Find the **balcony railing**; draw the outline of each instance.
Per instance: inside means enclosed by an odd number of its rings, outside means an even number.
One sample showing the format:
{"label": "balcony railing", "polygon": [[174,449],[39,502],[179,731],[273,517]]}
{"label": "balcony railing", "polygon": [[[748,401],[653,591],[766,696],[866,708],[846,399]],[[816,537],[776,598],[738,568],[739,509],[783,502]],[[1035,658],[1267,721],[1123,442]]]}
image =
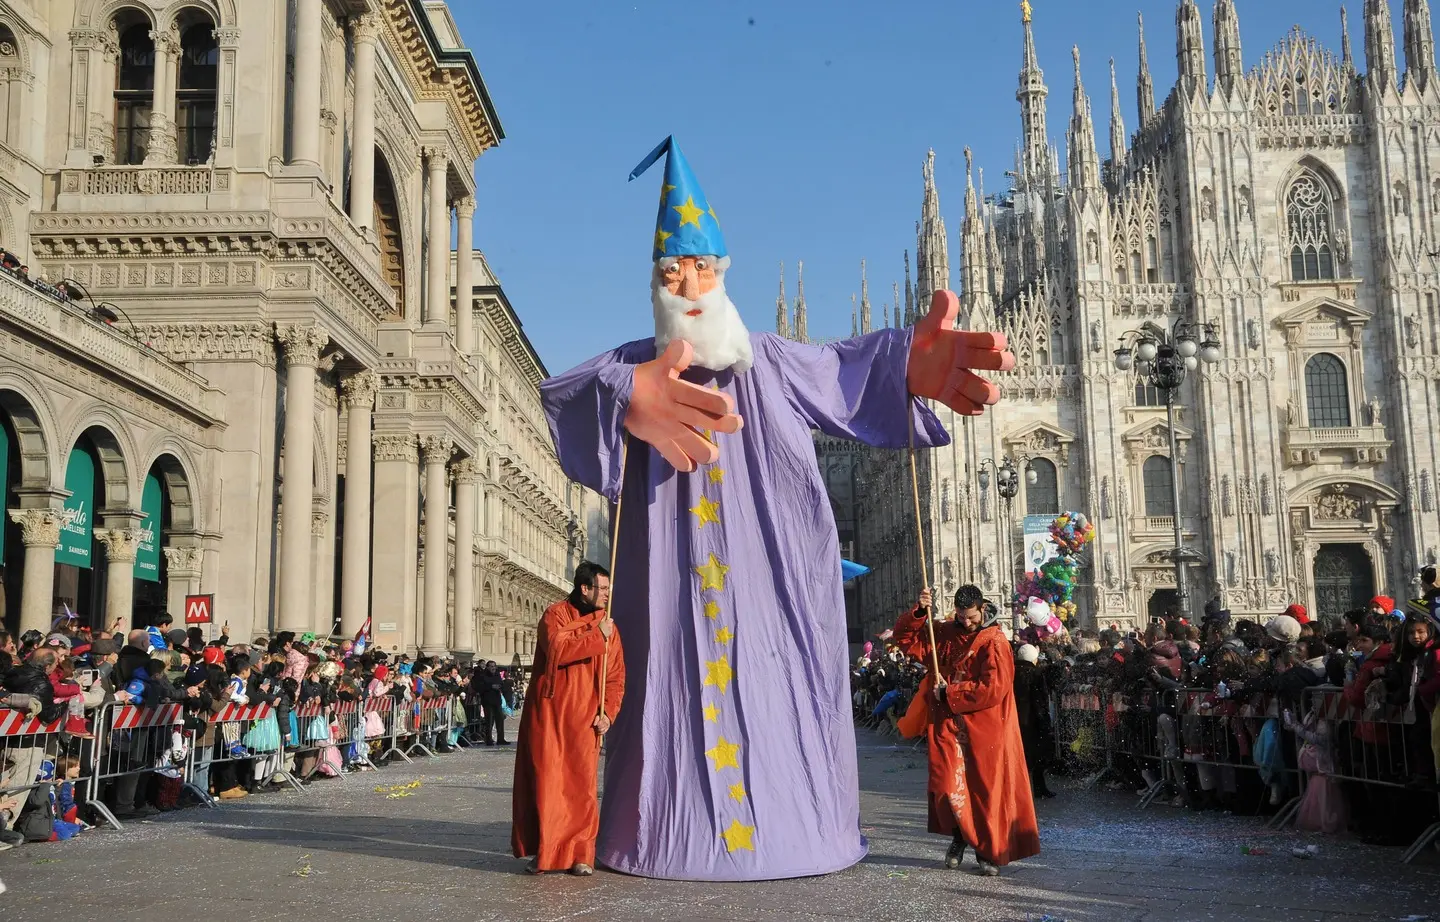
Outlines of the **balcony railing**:
{"label": "balcony railing", "polygon": [[1291,465],[1317,464],[1326,456],[1337,456],[1358,463],[1380,463],[1385,461],[1392,443],[1389,439],[1384,425],[1341,427],[1286,427],[1285,438],[1288,459]]}

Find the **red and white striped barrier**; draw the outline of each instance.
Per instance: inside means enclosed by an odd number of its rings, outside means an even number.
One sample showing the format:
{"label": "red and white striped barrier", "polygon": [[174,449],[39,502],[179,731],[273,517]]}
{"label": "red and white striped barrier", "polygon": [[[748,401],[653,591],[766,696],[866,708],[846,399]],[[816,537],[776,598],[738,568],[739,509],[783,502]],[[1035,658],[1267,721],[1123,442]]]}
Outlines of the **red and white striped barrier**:
{"label": "red and white striped barrier", "polygon": [[110,729],[115,730],[129,730],[178,724],[183,721],[183,704],[173,703],[151,708],[144,708],[132,705],[123,705],[114,712]]}
{"label": "red and white striped barrier", "polygon": [[271,715],[272,706],[267,703],[252,705],[242,705],[234,703],[228,703],[219,712],[209,716],[209,722],[213,724],[241,721],[250,721],[262,719]]}
{"label": "red and white striped barrier", "polygon": [[29,717],[28,713],[6,709],[0,709],[0,737],[11,737],[58,733],[64,722],[64,718],[48,723],[43,722],[36,718]]}

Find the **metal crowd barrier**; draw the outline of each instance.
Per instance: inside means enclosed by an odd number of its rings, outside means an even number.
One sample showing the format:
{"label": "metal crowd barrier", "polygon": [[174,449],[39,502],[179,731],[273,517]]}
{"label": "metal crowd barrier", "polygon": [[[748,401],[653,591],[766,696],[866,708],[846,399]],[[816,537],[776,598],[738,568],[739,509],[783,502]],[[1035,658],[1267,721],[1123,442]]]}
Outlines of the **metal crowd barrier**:
{"label": "metal crowd barrier", "polygon": [[1094,785],[1113,771],[1112,748],[1108,743],[1109,730],[1106,723],[1107,702],[1095,686],[1081,686],[1054,696],[1052,700],[1052,726],[1054,730],[1057,759],[1061,764],[1077,769],[1089,776],[1085,783],[1087,787]]}
{"label": "metal crowd barrier", "polygon": [[[99,706],[91,717],[95,740],[92,748],[86,802],[110,825],[118,830],[124,827],[104,799],[107,793],[114,797],[123,795],[132,805],[136,788],[145,775],[161,770],[180,772],[193,751],[193,747],[177,761],[175,757],[182,752],[175,746],[177,738],[183,744],[186,737],[182,729],[184,704],[168,703],[149,708],[115,702]],[[191,773],[187,770],[180,774],[186,787],[201,796],[202,801],[208,798],[194,786]]]}
{"label": "metal crowd barrier", "polygon": [[[244,705],[228,703],[218,712],[207,716],[207,721],[214,729],[214,741],[210,746],[192,745],[186,777],[193,780],[198,776],[209,780],[215,766],[220,764],[253,765],[257,757],[273,764],[266,774],[268,780],[278,779],[298,791],[302,789],[298,780],[285,768],[282,730],[279,735],[279,742],[272,749],[266,741],[258,740],[256,732],[259,723],[275,716],[273,707],[268,704]],[[209,793],[201,788],[203,802],[213,805]]]}
{"label": "metal crowd barrier", "polygon": [[65,716],[48,723],[30,717],[28,713],[0,708],[0,795],[25,794],[36,788],[48,786],[56,780],[38,781],[42,767],[47,760],[54,764],[63,747],[62,730],[65,724]]}

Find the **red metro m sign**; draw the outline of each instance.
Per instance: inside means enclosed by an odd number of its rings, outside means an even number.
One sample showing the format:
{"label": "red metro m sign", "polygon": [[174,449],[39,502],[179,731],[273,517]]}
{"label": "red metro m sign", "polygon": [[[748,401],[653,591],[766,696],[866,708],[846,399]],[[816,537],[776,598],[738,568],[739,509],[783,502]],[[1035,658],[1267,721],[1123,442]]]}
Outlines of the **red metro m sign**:
{"label": "red metro m sign", "polygon": [[190,595],[185,597],[185,624],[190,625],[209,624],[213,622],[213,593],[204,595]]}

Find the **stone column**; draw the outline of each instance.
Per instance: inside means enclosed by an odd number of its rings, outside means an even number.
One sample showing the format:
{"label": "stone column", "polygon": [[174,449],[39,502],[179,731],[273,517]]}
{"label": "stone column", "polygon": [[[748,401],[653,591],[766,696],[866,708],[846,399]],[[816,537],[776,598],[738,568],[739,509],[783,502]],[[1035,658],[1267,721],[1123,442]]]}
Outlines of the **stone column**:
{"label": "stone column", "polygon": [[[200,594],[204,552],[202,547],[195,546],[162,547],[166,559],[167,589],[167,609],[175,620],[176,626],[183,626],[183,616],[186,595]],[[223,616],[214,626],[215,631],[225,620]]]}
{"label": "stone column", "polygon": [[475,199],[467,195],[456,203],[457,233],[457,251],[455,277],[456,337],[456,350],[468,356],[475,351],[473,316],[473,224],[476,207]]}
{"label": "stone column", "polygon": [[309,165],[319,170],[321,163],[320,137],[321,119],[321,93],[323,44],[322,39],[322,0],[297,0],[296,27],[292,105],[292,140],[291,163]]}
{"label": "stone column", "polygon": [[177,79],[180,48],[179,37],[169,28],[162,30],[151,30],[150,35],[154,43],[154,71],[151,122],[145,165],[167,165],[177,163],[179,155],[175,120]]}
{"label": "stone column", "polygon": [[422,455],[425,468],[424,518],[425,540],[425,567],[423,591],[423,628],[420,646],[425,653],[443,653],[448,646],[446,609],[448,600],[447,581],[449,569],[448,495],[446,469],[453,450],[450,440],[442,436],[427,436],[422,439]]}
{"label": "stone column", "polygon": [[316,369],[320,354],[329,341],[328,333],[318,327],[295,324],[278,326],[277,334],[284,348],[287,366],[279,575],[279,628],[302,633],[309,630],[313,619],[309,609],[310,587],[314,577],[311,565],[311,521],[314,491],[314,413]]}
{"label": "stone column", "polygon": [[416,440],[413,434],[382,434],[373,436],[374,473],[373,482],[371,601],[377,643],[400,647],[405,652],[413,652],[416,624],[416,576],[418,549],[419,488]]}
{"label": "stone column", "polygon": [[454,600],[455,612],[454,653],[473,653],[475,644],[474,629],[475,622],[473,555],[476,517],[478,502],[476,463],[471,459],[465,459],[456,465],[457,503],[455,535],[455,581]]}
{"label": "stone column", "polygon": [[370,610],[369,586],[370,564],[372,414],[379,381],[373,373],[363,372],[347,378],[342,385],[343,398],[347,407],[347,431],[345,487],[345,520],[342,538],[342,573],[341,628],[344,636],[353,638],[362,628]]}
{"label": "stone column", "polygon": [[311,538],[310,566],[314,575],[309,583],[310,593],[307,606],[312,615],[311,629],[320,637],[330,636],[334,623],[334,580],[333,533],[329,533],[330,513],[324,505],[314,505],[312,509],[310,530]]}
{"label": "stone column", "polygon": [[365,13],[354,20],[353,30],[355,63],[354,78],[354,111],[351,156],[351,181],[350,215],[355,226],[374,228],[375,96],[376,51],[380,22],[376,13]]}
{"label": "stone column", "polygon": [[425,323],[443,325],[448,321],[449,291],[449,276],[450,214],[447,195],[448,160],[445,152],[432,148],[427,153],[428,181],[428,213],[429,223]]}
{"label": "stone column", "polygon": [[59,543],[61,519],[57,512],[45,509],[10,510],[10,518],[21,526],[25,555],[22,578],[20,629],[22,633],[32,629],[48,634],[52,621],[52,612],[55,551]]}
{"label": "stone column", "polygon": [[95,528],[94,532],[95,538],[106,549],[107,563],[106,600],[106,625],[120,621],[128,628],[132,626],[133,618],[134,567],[140,540],[140,530],[133,528]]}

